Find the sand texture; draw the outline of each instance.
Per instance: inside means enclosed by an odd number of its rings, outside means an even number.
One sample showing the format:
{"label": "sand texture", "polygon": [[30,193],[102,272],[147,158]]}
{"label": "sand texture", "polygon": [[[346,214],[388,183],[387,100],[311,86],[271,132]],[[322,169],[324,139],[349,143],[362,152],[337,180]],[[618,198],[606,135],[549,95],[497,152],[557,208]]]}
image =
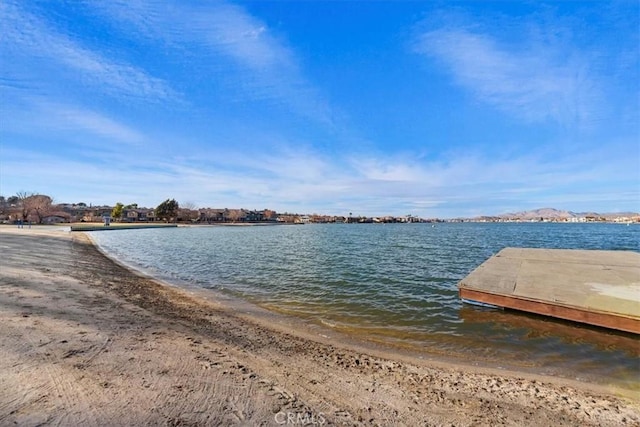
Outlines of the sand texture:
{"label": "sand texture", "polygon": [[392,352],[368,351],[333,334],[298,326],[298,320],[260,315],[260,310],[242,309],[225,303],[224,299],[207,299],[133,273],[101,254],[83,233],[67,233],[57,229],[0,227],[0,425],[47,425],[74,426],[157,425],[180,426],[209,425],[457,425],[578,425],[609,426],[640,425],[640,408],[634,395],[618,396],[616,392],[600,386],[521,373],[408,358]]}

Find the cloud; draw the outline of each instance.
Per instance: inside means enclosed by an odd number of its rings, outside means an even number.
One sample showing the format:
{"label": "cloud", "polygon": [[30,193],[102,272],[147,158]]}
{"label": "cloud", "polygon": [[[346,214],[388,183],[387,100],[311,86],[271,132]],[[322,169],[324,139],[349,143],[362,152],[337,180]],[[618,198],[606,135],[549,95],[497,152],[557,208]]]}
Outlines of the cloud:
{"label": "cloud", "polygon": [[351,164],[363,178],[374,181],[407,183],[424,181],[425,182],[430,181],[430,174],[426,171],[422,165],[404,161],[391,161],[383,158],[359,157],[351,157]]}
{"label": "cloud", "polygon": [[184,11],[189,23],[189,30],[192,35],[205,42],[212,49],[220,51],[232,58],[239,63],[257,72],[264,72],[280,68],[289,68],[293,72],[296,67],[294,57],[292,53],[285,45],[274,38],[264,23],[251,16],[238,6],[220,2],[214,8],[210,8],[204,11]]}
{"label": "cloud", "polygon": [[4,98],[10,100],[10,106],[4,106],[0,108],[0,112],[6,120],[1,132],[28,135],[34,135],[38,138],[44,140],[48,138],[63,140],[68,143],[74,141],[83,146],[95,147],[97,142],[101,144],[106,142],[119,149],[125,146],[138,146],[147,141],[147,137],[140,131],[107,114],[102,113],[83,105],[52,101],[45,97],[34,95],[19,95],[15,89],[8,89],[3,92]]}
{"label": "cloud", "polygon": [[40,106],[45,118],[42,123],[43,127],[56,130],[63,132],[85,132],[95,136],[101,137],[112,143],[132,145],[137,145],[145,141],[144,135],[132,128],[102,114],[87,109],[58,104],[45,104]]}
{"label": "cloud", "polygon": [[[0,52],[6,57],[12,57],[14,61],[6,64],[3,74],[13,71],[15,79],[5,79],[5,82],[25,82],[34,70],[31,68],[48,67],[56,63],[59,67],[48,70],[57,74],[56,78],[38,82],[39,86],[50,84],[52,80],[64,79],[89,86],[100,93],[108,93],[116,97],[137,98],[154,101],[177,97],[176,93],[163,80],[148,75],[144,70],[125,63],[115,61],[77,43],[72,36],[58,31],[38,15],[27,12],[13,2],[2,2],[0,8],[3,25],[2,35],[0,39]],[[14,89],[22,86],[14,83]],[[26,58],[28,62],[21,62]]]}
{"label": "cloud", "polygon": [[460,28],[441,28],[424,32],[417,37],[413,46],[415,51],[438,61],[450,72],[456,84],[470,91],[481,101],[518,118],[530,122],[552,121],[565,126],[587,126],[594,115],[594,108],[599,98],[596,80],[591,76],[588,62],[580,53],[548,43],[542,43],[531,40],[507,43],[489,35]]}
{"label": "cloud", "polygon": [[[587,202],[598,192],[610,194],[608,198],[624,201],[628,194],[626,181],[637,167],[637,161],[625,160],[623,155],[603,150],[597,152],[570,154],[561,158],[548,159],[543,152],[515,156],[491,157],[478,153],[452,153],[440,159],[428,161],[405,158],[393,158],[382,156],[352,158],[351,164],[356,172],[351,175],[351,194],[387,201],[387,206],[412,206],[419,212],[436,212],[442,209],[461,212],[474,206],[488,207],[498,203],[508,202],[514,205],[527,205],[533,202],[543,205],[560,200],[564,197],[569,201],[581,200]],[[614,147],[625,146],[624,141]],[[626,199],[628,205],[634,199]],[[422,206],[414,201],[423,201]],[[603,199],[597,196],[594,201]],[[612,165],[617,165],[614,171]]]}
{"label": "cloud", "polygon": [[225,84],[227,89],[253,100],[265,100],[288,107],[292,112],[331,126],[333,113],[329,104],[318,90],[304,77],[298,57],[282,37],[278,37],[268,25],[248,13],[243,7],[222,1],[199,4],[187,4],[183,2],[99,1],[92,3],[92,8],[101,12],[128,36],[140,37],[155,45],[159,44],[173,55],[178,54],[183,55],[186,61],[194,62],[192,79],[207,79],[206,84]]}
{"label": "cloud", "polygon": [[[581,206],[604,211],[610,205],[623,207],[637,205],[637,199],[628,188],[617,188],[633,168],[631,160],[613,177],[609,163],[616,158],[602,156],[600,164],[589,157],[562,159],[563,166],[547,161],[541,156],[524,156],[508,158],[491,158],[467,155],[451,156],[444,160],[426,161],[380,156],[339,159],[327,158],[310,149],[297,152],[288,149],[255,151],[249,159],[233,148],[217,150],[214,157],[206,158],[207,153],[185,153],[184,157],[169,160],[160,153],[148,152],[143,156],[132,156],[129,150],[116,150],[106,153],[107,169],[103,166],[106,154],[86,151],[79,159],[57,153],[39,154],[16,147],[5,147],[0,174],[3,191],[14,192],[23,189],[51,194],[57,200],[112,204],[118,201],[154,206],[168,197],[193,202],[200,207],[225,207],[266,208],[293,212],[366,215],[407,214],[434,217],[499,213],[522,206],[538,207],[546,205],[574,210]],[[311,166],[305,175],[299,172],[307,164]],[[611,181],[601,181],[604,175],[611,177]]]}

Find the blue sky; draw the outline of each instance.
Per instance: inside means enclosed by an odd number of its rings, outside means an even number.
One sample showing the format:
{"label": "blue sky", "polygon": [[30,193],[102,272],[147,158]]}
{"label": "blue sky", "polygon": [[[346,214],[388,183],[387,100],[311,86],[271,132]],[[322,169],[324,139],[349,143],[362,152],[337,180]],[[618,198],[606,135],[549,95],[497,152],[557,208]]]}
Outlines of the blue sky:
{"label": "blue sky", "polygon": [[168,197],[201,207],[235,207],[313,213],[368,215],[409,214],[425,217],[471,216],[549,207],[573,211],[640,211],[640,54],[638,1],[616,2],[256,1],[0,1],[0,193],[6,197],[21,191],[49,194],[57,202],[82,202],[96,204],[133,203],[153,207]]}

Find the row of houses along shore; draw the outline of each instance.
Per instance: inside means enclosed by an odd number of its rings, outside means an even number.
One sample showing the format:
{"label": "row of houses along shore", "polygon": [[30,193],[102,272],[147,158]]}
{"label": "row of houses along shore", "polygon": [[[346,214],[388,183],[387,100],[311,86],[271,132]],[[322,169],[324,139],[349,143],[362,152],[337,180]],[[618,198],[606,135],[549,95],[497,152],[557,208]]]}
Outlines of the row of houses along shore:
{"label": "row of houses along shore", "polygon": [[345,216],[287,213],[278,213],[269,209],[258,210],[223,208],[206,208],[196,209],[178,208],[175,217],[167,218],[160,218],[154,208],[123,208],[119,217],[113,217],[114,207],[106,205],[102,206],[94,206],[82,204],[70,204],[64,203],[48,207],[47,212],[25,212],[18,206],[9,207],[0,212],[0,222],[7,223],[14,223],[21,219],[28,222],[46,224],[69,223],[81,222],[88,223],[103,223],[107,217],[111,222],[133,223],[140,222],[155,222],[168,221],[181,223],[202,224],[247,223],[290,223],[294,224],[315,223],[400,223],[441,221],[436,219],[428,220],[409,215],[401,216],[367,217],[349,215]]}
{"label": "row of houses along shore", "polygon": [[180,207],[172,218],[159,218],[155,208],[141,208],[134,205],[123,208],[118,217],[113,218],[114,206],[93,206],[82,203],[76,204],[65,203],[45,206],[47,208],[26,210],[22,206],[4,203],[0,203],[0,223],[14,223],[21,220],[37,224],[71,223],[75,222],[102,223],[107,218],[111,221],[127,223],[168,221],[189,224],[261,223],[286,224],[321,223],[425,223],[448,222],[569,222],[574,223],[599,222],[640,223],[640,217],[637,213],[615,214],[582,214],[567,216],[537,216],[527,215],[485,216],[473,218],[463,218],[445,219],[431,218],[427,219],[409,215],[372,217],[349,215],[334,215],[279,213],[269,209],[257,210],[222,208],[205,208],[195,209]]}

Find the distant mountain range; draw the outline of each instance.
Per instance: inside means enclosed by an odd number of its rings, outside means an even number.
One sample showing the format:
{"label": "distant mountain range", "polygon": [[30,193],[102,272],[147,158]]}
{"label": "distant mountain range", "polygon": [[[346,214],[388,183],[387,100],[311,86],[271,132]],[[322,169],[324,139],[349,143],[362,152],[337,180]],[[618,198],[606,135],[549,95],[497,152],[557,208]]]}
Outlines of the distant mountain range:
{"label": "distant mountain range", "polygon": [[[636,212],[596,213],[598,212],[575,212],[550,208],[542,208],[538,209],[512,213],[508,213],[497,215],[493,217],[504,220],[540,220],[541,218],[547,220],[553,220],[575,218],[586,218],[590,217],[599,218],[603,218],[610,220],[617,218],[627,217],[628,218],[640,216],[640,214]],[[488,217],[480,217],[484,219]]]}

